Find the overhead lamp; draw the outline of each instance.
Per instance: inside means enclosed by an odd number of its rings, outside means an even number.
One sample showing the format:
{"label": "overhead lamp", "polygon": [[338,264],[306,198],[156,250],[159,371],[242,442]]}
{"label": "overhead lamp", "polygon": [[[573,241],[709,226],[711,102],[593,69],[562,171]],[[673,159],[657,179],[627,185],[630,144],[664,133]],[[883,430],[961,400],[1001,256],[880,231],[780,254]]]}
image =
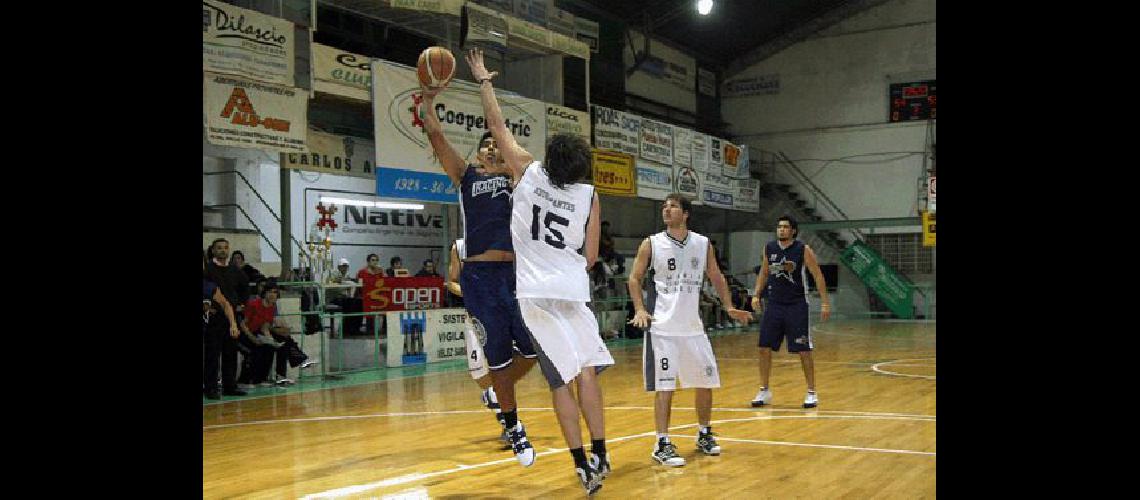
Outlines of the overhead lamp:
{"label": "overhead lamp", "polygon": [[710,13],[714,3],[713,0],[698,0],[697,5],[697,10],[700,15],[707,15]]}
{"label": "overhead lamp", "polygon": [[319,200],[323,203],[358,206],[387,209],[397,209],[420,210],[424,209],[424,205],[416,203],[405,203],[382,201],[373,201],[321,196]]}

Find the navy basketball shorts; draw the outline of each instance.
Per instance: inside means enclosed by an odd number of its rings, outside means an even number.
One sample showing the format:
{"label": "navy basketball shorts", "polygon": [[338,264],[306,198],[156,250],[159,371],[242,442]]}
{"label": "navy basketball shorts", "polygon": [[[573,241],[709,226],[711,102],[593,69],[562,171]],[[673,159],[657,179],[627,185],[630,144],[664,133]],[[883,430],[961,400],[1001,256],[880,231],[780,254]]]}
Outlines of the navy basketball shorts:
{"label": "navy basketball shorts", "polygon": [[792,304],[782,304],[769,301],[763,312],[759,337],[759,347],[768,347],[777,352],[786,337],[788,343],[787,352],[812,351],[813,344],[810,332],[808,303],[806,301]]}
{"label": "navy basketball shorts", "polygon": [[460,277],[460,283],[463,293],[465,306],[474,323],[478,322],[485,333],[484,353],[490,370],[495,371],[503,369],[510,365],[515,347],[526,358],[536,358],[536,353],[522,318],[515,294],[515,270],[513,262],[464,262]]}

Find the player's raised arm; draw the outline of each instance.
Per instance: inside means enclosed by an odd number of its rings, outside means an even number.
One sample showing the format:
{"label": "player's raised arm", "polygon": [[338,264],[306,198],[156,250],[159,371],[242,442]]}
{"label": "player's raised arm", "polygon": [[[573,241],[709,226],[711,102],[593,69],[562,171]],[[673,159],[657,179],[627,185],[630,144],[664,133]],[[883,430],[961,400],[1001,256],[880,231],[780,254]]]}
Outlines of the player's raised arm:
{"label": "player's raised arm", "polygon": [[521,177],[525,169],[534,159],[533,155],[528,152],[519,145],[514,136],[507,127],[490,80],[499,72],[490,72],[485,68],[482,49],[473,49],[468,51],[465,57],[471,69],[473,78],[480,86],[480,93],[486,121],[504,160],[511,172],[512,181],[517,182]]}
{"label": "player's raised arm", "polygon": [[461,264],[454,241],[450,249],[450,257],[448,267],[446,288],[456,295],[462,297],[462,291],[459,282],[459,277],[461,269]]}
{"label": "player's raised arm", "polygon": [[423,117],[424,129],[432,146],[435,156],[439,159],[444,170],[455,186],[459,186],[461,181],[466,164],[443,134],[442,127],[434,108],[434,99],[444,88],[431,89],[423,87],[423,98],[420,109]]}

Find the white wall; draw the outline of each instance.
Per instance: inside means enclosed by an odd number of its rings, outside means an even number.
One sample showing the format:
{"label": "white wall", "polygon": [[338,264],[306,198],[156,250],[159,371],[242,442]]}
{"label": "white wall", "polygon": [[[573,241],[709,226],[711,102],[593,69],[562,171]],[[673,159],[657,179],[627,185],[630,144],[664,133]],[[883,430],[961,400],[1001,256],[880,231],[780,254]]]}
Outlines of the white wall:
{"label": "white wall", "polygon": [[[894,0],[847,19],[729,78],[730,79],[779,74],[782,87],[779,94],[728,98],[722,100],[722,113],[734,138],[764,151],[784,151],[809,176],[851,219],[917,216],[918,181],[922,174],[923,154],[886,162],[899,155],[854,158],[858,161],[881,160],[876,164],[828,163],[818,161],[872,153],[922,152],[926,141],[927,123],[888,124],[888,83],[935,78],[935,0]],[[777,181],[789,182],[777,169]],[[901,229],[910,232],[919,231],[919,226]]]}

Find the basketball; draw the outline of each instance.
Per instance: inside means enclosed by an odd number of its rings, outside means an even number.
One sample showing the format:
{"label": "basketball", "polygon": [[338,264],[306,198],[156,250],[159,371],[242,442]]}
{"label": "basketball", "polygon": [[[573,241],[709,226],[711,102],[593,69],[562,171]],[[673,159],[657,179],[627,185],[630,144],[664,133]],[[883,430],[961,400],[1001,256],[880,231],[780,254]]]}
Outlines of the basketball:
{"label": "basketball", "polygon": [[417,75],[420,83],[425,87],[436,88],[446,85],[453,77],[456,64],[455,59],[451,51],[446,48],[438,46],[430,46],[420,54],[417,64]]}

